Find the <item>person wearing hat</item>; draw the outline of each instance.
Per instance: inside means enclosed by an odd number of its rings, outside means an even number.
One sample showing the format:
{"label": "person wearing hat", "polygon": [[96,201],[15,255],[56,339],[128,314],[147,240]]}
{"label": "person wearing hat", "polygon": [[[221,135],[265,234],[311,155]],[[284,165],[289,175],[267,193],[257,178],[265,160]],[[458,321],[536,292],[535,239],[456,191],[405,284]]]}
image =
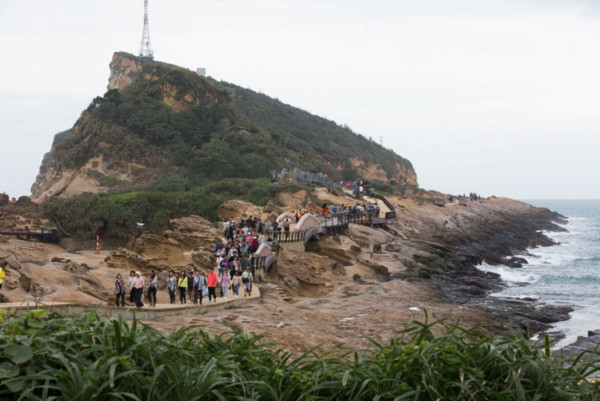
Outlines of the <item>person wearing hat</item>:
{"label": "person wearing hat", "polygon": [[242,274],[242,282],[244,286],[244,296],[251,296],[252,286],[253,276],[249,266]]}
{"label": "person wearing hat", "polygon": [[134,295],[135,297],[136,308],[140,308],[143,306],[142,299],[143,290],[145,283],[140,271],[136,271],[135,274],[135,278],[133,279],[132,288],[135,293]]}

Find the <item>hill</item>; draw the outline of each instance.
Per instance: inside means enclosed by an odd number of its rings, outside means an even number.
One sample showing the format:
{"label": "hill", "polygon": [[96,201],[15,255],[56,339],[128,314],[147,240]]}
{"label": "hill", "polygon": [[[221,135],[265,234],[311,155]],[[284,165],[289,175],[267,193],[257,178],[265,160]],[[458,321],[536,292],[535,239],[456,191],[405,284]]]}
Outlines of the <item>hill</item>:
{"label": "hill", "polygon": [[226,178],[253,178],[268,177],[270,171],[280,169],[288,163],[303,170],[326,173],[336,179],[354,179],[358,177],[400,186],[417,184],[416,174],[410,162],[350,129],[239,86],[202,77],[188,70],[169,64],[141,59],[129,54],[120,52],[113,55],[108,90],[102,97],[96,97],[71,129],[57,135],[50,151],[44,158],[36,181],[32,187],[32,199],[41,201],[74,197],[85,193],[118,192],[133,190],[185,191]]}

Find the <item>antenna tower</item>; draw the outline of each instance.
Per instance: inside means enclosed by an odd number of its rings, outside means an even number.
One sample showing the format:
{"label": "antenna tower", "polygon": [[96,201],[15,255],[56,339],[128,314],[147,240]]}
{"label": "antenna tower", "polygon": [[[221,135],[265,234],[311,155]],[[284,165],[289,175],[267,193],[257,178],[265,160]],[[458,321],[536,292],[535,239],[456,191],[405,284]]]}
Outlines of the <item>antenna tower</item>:
{"label": "antenna tower", "polygon": [[148,21],[148,0],[144,0],[144,25],[139,56],[143,58],[153,59],[153,52],[150,46],[149,26]]}

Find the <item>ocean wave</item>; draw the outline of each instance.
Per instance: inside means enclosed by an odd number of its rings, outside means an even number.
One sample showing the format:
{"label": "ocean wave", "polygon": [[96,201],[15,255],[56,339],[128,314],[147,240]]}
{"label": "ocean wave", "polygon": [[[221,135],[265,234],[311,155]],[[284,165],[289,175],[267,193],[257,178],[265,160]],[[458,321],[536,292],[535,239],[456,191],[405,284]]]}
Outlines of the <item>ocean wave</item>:
{"label": "ocean wave", "polygon": [[510,283],[532,283],[536,281],[539,277],[532,272],[528,271],[518,268],[510,268],[502,265],[494,266],[484,263],[477,268],[486,272],[493,272],[499,274],[501,279],[505,282]]}

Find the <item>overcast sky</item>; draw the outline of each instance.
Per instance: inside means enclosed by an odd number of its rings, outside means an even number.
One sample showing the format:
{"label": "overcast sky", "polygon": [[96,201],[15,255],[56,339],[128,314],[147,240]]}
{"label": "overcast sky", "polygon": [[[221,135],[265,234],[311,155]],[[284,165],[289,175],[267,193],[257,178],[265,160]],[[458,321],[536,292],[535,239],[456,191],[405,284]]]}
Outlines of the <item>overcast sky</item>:
{"label": "overcast sky", "polygon": [[[379,0],[259,1],[237,0],[150,0],[150,38],[156,59],[192,69],[205,66],[212,77],[256,90],[347,126],[410,159],[417,171],[420,187],[451,193],[476,193],[517,198],[600,198],[600,35],[600,0]],[[15,196],[29,194],[44,153],[49,150],[55,133],[70,128],[94,97],[105,93],[112,53],[119,50],[138,54],[143,25],[143,0],[0,0],[0,191]]]}

